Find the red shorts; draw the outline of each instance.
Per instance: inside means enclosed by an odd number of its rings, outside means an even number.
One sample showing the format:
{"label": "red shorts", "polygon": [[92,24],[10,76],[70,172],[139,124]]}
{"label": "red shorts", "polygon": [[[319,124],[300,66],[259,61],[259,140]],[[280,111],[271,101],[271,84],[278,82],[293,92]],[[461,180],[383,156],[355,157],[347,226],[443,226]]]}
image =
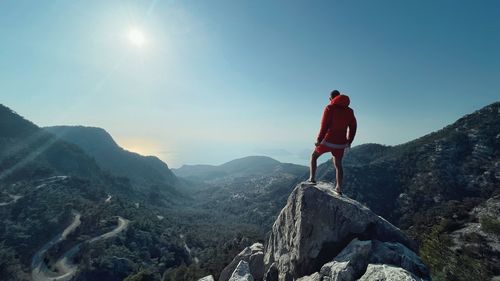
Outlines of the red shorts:
{"label": "red shorts", "polygon": [[316,147],[314,151],[318,154],[321,155],[327,152],[331,152],[333,156],[338,157],[342,157],[344,153],[344,149],[341,149],[331,148],[325,145],[321,144],[317,146]]}

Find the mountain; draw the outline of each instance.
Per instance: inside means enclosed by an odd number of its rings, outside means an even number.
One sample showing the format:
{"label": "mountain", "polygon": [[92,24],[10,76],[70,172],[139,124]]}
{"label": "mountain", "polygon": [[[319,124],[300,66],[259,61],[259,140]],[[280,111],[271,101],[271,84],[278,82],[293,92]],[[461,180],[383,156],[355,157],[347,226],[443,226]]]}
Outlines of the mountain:
{"label": "mountain", "polygon": [[199,165],[184,165],[177,169],[172,169],[173,173],[178,177],[189,178],[196,181],[200,181],[209,180],[214,178],[226,176],[227,174],[223,171],[217,166],[211,165],[197,164]]}
{"label": "mountain", "polygon": [[[271,276],[299,276],[313,280],[332,278],[335,272],[355,272],[367,280],[381,272],[390,276],[426,278],[418,262],[406,263],[418,254],[428,267],[434,280],[487,280],[500,275],[498,263],[500,228],[498,217],[500,177],[499,145],[500,103],[494,103],[438,131],[408,143],[396,146],[369,144],[354,147],[345,157],[345,197],[332,197],[324,188],[317,191],[312,186],[296,188],[297,184],[307,178],[308,167],[282,163],[266,157],[249,157],[210,167],[177,180],[197,187],[188,189],[190,198],[174,196],[166,184],[138,186],[136,181],[113,174],[82,148],[38,127],[4,106],[0,106],[0,239],[0,277],[9,280],[27,280],[75,274],[76,280],[195,280],[210,273],[217,278],[227,264],[235,265],[244,278],[260,258],[276,262],[276,267],[266,266],[265,273]],[[342,225],[341,231],[360,224],[362,217],[352,216],[352,211],[363,209],[349,198],[358,201],[386,219],[401,230],[388,232],[417,240],[420,251],[404,239],[387,239],[394,236],[375,235],[378,223],[370,219],[366,229],[362,227],[340,239],[340,243],[322,239],[337,235],[331,224]],[[329,161],[319,166],[318,175],[322,181],[333,181],[335,176]],[[351,205],[360,207],[345,213],[330,207]],[[243,250],[249,261],[231,262]],[[302,196],[312,191],[316,194],[311,201]],[[311,246],[307,251],[293,245]],[[286,199],[294,197],[292,205]],[[347,257],[357,258],[348,263]],[[170,200],[180,201],[176,206]],[[297,268],[296,258],[301,261]]]}
{"label": "mountain", "polygon": [[[442,129],[407,143],[395,146],[388,146],[377,144],[365,144],[352,148],[344,157],[344,190],[346,195],[366,205],[376,213],[381,215],[416,240],[423,249],[422,258],[429,264],[434,280],[483,280],[500,275],[500,269],[494,257],[500,254],[495,247],[491,248],[495,234],[487,234],[469,226],[481,226],[493,231],[500,229],[500,221],[493,216],[481,217],[473,212],[474,207],[484,205],[486,201],[500,194],[499,147],[500,103],[496,102],[461,118],[454,123]],[[223,186],[225,175],[209,176],[204,182],[208,187],[206,193],[199,192],[200,207],[235,215],[241,220],[257,224],[267,232],[279,211],[285,204],[286,198],[295,184],[307,178],[307,168],[303,166],[302,175],[298,173],[294,179],[275,188],[273,193],[257,192],[262,185],[254,184],[249,176],[246,181],[230,180]],[[318,168],[318,180],[335,182],[335,175],[331,162],[327,161]],[[457,231],[463,228],[467,230],[457,233],[474,233],[456,240]]]}
{"label": "mountain", "polygon": [[362,144],[354,147],[348,152],[345,155],[343,162],[344,165],[355,165],[369,163],[378,159],[386,154],[391,148],[391,146],[381,145],[379,144],[369,143],[367,144]]}
{"label": "mountain", "polygon": [[[493,202],[500,196],[500,102],[496,102],[463,117],[442,129],[407,143],[395,146],[388,146],[377,144],[366,144],[354,147],[344,156],[344,190],[346,195],[362,203],[391,222],[412,238],[416,239],[422,250],[422,259],[430,266],[434,280],[486,280],[500,274],[497,258],[500,254],[499,250],[500,224]],[[252,196],[243,196],[247,191],[258,189],[253,185],[244,185],[239,181],[227,183],[223,193],[233,195],[232,200],[224,200],[217,196],[217,187],[208,188],[211,192],[203,195],[210,204],[224,206],[227,213],[239,214],[240,220],[257,222],[266,232],[287,200],[285,194],[289,194],[295,184],[290,182],[276,189],[279,196],[266,196],[259,199],[267,204],[256,204]],[[334,182],[336,177],[330,160],[318,167],[318,179],[324,181]],[[307,178],[307,169],[303,169],[303,175],[297,174],[295,181],[299,182]],[[272,216],[273,220],[257,221],[261,213]]]}
{"label": "mountain", "polygon": [[242,158],[233,160],[218,166],[210,165],[184,165],[177,169],[173,169],[173,171],[177,176],[189,179],[194,181],[211,182],[220,182],[230,180],[230,179],[254,176],[270,175],[277,172],[285,171],[293,173],[300,173],[304,171],[303,166],[287,163],[282,163],[269,157],[263,156],[249,156]]}
{"label": "mountain", "polygon": [[171,188],[176,185],[177,181],[176,177],[164,162],[154,156],[143,156],[126,150],[117,145],[111,136],[104,129],[92,127],[76,126],[56,126],[52,127],[44,127],[45,130],[52,133],[61,139],[74,144],[81,148],[89,155],[93,157],[101,168],[117,176],[129,178],[135,186],[150,185],[160,185],[167,186]]}
{"label": "mountain", "polygon": [[133,188],[127,179],[113,176],[101,169],[94,159],[76,145],[65,141],[42,129],[5,106],[0,105],[0,222],[0,275],[2,280],[51,280],[57,277],[61,280],[77,273],[78,280],[122,280],[143,270],[159,275],[169,268],[176,268],[191,261],[178,232],[182,226],[174,221],[184,218],[182,214],[174,215],[172,210],[162,202],[164,194],[139,191]]}
{"label": "mountain", "polygon": [[251,156],[228,162],[218,166],[203,165],[185,166],[173,170],[179,177],[186,176],[185,179],[197,182],[201,187],[190,195],[194,199],[193,208],[202,209],[215,215],[220,214],[222,219],[227,219],[230,215],[237,221],[248,223],[256,225],[265,232],[269,230],[275,217],[284,204],[288,195],[295,185],[299,181],[306,175],[308,168],[304,166],[280,162],[272,158],[261,156]]}
{"label": "mountain", "polygon": [[[440,241],[444,245],[450,245],[445,249],[455,249],[452,253],[444,249],[438,251],[427,246],[427,258],[444,261],[434,266],[433,274],[449,276],[443,280],[467,280],[449,272],[451,268],[475,268],[479,276],[500,275],[500,267],[491,261],[491,256],[500,254],[497,250],[485,255],[485,251],[471,250],[467,243],[458,247],[446,242],[454,231],[470,223],[478,223],[478,218],[470,214],[472,209],[500,193],[500,102],[496,102],[461,118],[454,123],[442,129],[407,143],[395,146],[365,145],[353,148],[347,155],[344,165],[344,192],[350,197],[363,203],[396,225],[406,230],[423,245]],[[334,181],[335,173],[330,163],[323,163],[318,169],[319,180]],[[486,248],[488,243],[482,243]]]}
{"label": "mountain", "polygon": [[429,271],[416,253],[416,244],[397,228],[355,200],[339,196],[333,192],[334,186],[328,183],[320,183],[313,185],[309,183],[300,183],[294,189],[273,225],[268,241],[265,245],[257,243],[245,249],[233,259],[220,276],[219,281],[236,280],[254,280],[277,281],[300,280],[304,281],[339,280],[416,280],[430,280]]}
{"label": "mountain", "polygon": [[194,208],[193,200],[182,196],[176,196],[162,185],[139,187],[128,178],[117,176],[101,168],[95,157],[91,157],[80,147],[64,140],[28,121],[7,107],[0,105],[0,222],[0,279],[13,281],[65,279],[88,280],[145,280],[160,281],[164,275],[172,276],[169,280],[191,280],[208,273],[221,270],[224,263],[252,240],[263,239],[264,234],[254,225],[237,221],[235,216],[219,214],[215,215],[210,210]]}
{"label": "mountain", "polygon": [[29,178],[34,179],[61,174],[65,175],[89,178],[99,177],[101,172],[96,162],[75,145],[59,140],[49,133],[44,131],[29,121],[23,118],[7,107],[0,105],[0,179],[6,181],[14,181]]}

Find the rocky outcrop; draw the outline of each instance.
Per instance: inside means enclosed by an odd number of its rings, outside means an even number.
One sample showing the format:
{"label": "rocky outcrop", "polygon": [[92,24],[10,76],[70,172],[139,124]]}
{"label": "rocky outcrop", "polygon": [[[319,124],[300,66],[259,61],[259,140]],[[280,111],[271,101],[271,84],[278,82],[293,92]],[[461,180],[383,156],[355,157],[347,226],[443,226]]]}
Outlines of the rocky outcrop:
{"label": "rocky outcrop", "polygon": [[327,263],[322,266],[320,272],[316,273],[318,276],[318,280],[323,280],[327,277],[333,280],[345,280],[343,281],[357,280],[362,274],[360,273],[366,270],[372,249],[372,245],[371,241],[360,241],[355,239],[332,261]]}
{"label": "rocky outcrop", "polygon": [[254,244],[246,248],[235,257],[229,265],[225,267],[223,271],[222,271],[218,280],[221,281],[227,281],[230,277],[237,266],[242,260],[248,263],[251,274],[255,280],[263,280],[264,270],[263,255],[264,247],[262,243],[254,243]]}
{"label": "rocky outcrop", "polygon": [[242,260],[238,263],[238,264],[236,268],[229,279],[229,281],[254,281],[254,279],[250,272],[250,268],[248,263],[246,261]]}
{"label": "rocky outcrop", "polygon": [[[469,214],[471,218],[472,222],[468,223],[461,228],[451,233],[451,236],[454,241],[456,246],[452,249],[456,250],[459,249],[461,245],[465,245],[474,246],[480,249],[479,242],[483,242],[493,251],[498,255],[491,257],[498,260],[500,252],[500,235],[494,232],[490,231],[485,223],[488,219],[493,222],[497,221],[500,216],[500,195],[497,196],[489,199],[481,205],[475,207]],[[466,238],[473,236],[478,236],[483,239],[468,239]],[[498,267],[498,268],[500,272],[500,267]]]}
{"label": "rocky outcrop", "polygon": [[405,270],[404,269],[392,266],[384,265],[377,264],[377,265],[370,264],[367,269],[366,273],[358,281],[375,281],[373,280],[380,281],[420,281],[424,279],[422,279]]}
{"label": "rocky outcrop", "polygon": [[[300,278],[298,280],[305,281],[313,280],[322,281],[330,281],[334,280],[343,281],[348,281],[361,280],[364,276],[365,280],[372,280],[367,278],[373,274],[367,274],[368,269],[376,265],[387,265],[404,270],[396,272],[408,272],[418,280],[422,277],[426,279],[430,279],[428,270],[416,254],[404,246],[398,243],[382,242],[375,240],[361,241],[355,238],[347,247],[330,262],[323,265],[320,270],[312,275]],[[380,280],[376,278],[374,280]]]}
{"label": "rocky outcrop", "polygon": [[[430,280],[429,272],[416,253],[416,244],[408,238],[397,228],[358,202],[333,192],[334,186],[329,183],[319,183],[314,185],[309,183],[299,183],[289,196],[287,203],[278,216],[274,224],[264,251],[263,262],[257,264],[265,268],[264,281],[327,281],[374,280]],[[237,262],[239,267],[251,255],[260,251],[249,247],[240,253],[226,269],[224,275],[231,270]]]}
{"label": "rocky outcrop", "polygon": [[[489,269],[497,274],[500,272],[500,195],[496,195],[474,208],[469,214],[468,222],[458,229],[453,231],[450,236],[454,243],[451,249],[459,253],[465,251],[479,257],[485,257],[484,261],[487,265]],[[497,276],[497,280],[500,280],[500,276]]]}
{"label": "rocky outcrop", "polygon": [[313,185],[306,183],[301,183],[293,191],[289,197],[286,205],[281,212],[274,224],[265,252],[264,261],[267,271],[265,280],[292,280],[319,271],[323,264],[333,260],[355,237],[361,240],[376,240],[384,242],[397,242],[411,250],[415,250],[415,243],[406,237],[400,230],[359,203],[346,197],[339,197],[333,191],[333,185],[326,183],[320,183]]}

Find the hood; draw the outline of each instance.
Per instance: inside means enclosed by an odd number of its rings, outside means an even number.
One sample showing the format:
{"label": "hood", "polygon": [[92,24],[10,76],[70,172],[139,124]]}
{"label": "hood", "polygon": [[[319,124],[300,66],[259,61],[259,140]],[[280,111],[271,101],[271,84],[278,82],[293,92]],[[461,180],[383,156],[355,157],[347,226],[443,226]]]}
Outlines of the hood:
{"label": "hood", "polygon": [[335,105],[339,106],[348,107],[350,103],[350,100],[348,96],[344,95],[341,94],[341,95],[335,97],[331,102],[332,105]]}

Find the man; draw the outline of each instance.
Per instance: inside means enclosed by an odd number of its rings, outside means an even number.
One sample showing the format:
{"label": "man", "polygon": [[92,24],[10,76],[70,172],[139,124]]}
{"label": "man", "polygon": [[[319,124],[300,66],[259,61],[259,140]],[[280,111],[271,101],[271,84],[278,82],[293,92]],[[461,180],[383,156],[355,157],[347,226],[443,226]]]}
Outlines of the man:
{"label": "man", "polygon": [[311,156],[310,171],[310,176],[309,181],[316,184],[315,177],[317,165],[317,159],[324,153],[331,152],[333,156],[333,164],[336,170],[336,184],[335,191],[342,196],[342,181],[343,177],[342,158],[344,153],[344,149],[349,147],[354,139],[356,133],[357,125],[353,110],[349,106],[350,101],[348,96],[340,94],[339,90],[335,90],[330,93],[330,103],[325,107],[321,122],[321,127],[315,145],[316,146]]}

